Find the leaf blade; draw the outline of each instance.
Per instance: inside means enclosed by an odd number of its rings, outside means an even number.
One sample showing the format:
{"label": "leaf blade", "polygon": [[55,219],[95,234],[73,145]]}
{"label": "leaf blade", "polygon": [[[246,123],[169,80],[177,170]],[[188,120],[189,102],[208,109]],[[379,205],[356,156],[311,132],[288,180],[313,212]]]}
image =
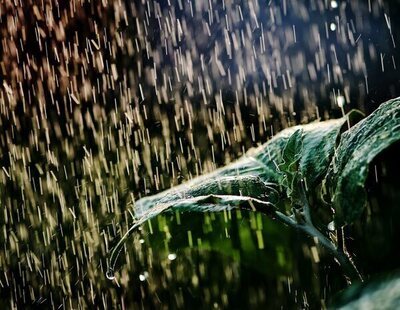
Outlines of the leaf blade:
{"label": "leaf blade", "polygon": [[364,187],[369,171],[369,165],[377,155],[396,142],[400,141],[400,99],[396,98],[383,103],[380,107],[369,116],[344,133],[342,135],[330,168],[328,172],[327,177],[329,184],[332,204],[336,212],[335,221],[338,225],[343,225],[353,222],[362,212],[366,204],[366,192]]}

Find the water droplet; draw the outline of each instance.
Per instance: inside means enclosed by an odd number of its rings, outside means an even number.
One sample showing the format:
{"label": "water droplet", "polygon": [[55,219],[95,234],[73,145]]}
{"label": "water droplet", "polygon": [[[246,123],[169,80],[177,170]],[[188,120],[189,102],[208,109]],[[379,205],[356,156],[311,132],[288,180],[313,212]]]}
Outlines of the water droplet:
{"label": "water droplet", "polygon": [[344,96],[339,95],[336,99],[337,99],[337,104],[340,108],[344,106],[345,102],[345,100]]}
{"label": "water droplet", "polygon": [[169,254],[168,255],[168,259],[171,261],[175,260],[177,256],[175,253],[171,253]]}
{"label": "water droplet", "polygon": [[337,9],[338,5],[337,1],[333,0],[330,2],[331,7],[335,9],[336,7]]}
{"label": "water droplet", "polygon": [[330,29],[331,31],[335,31],[336,29],[336,24],[335,23],[331,23],[330,25]]}
{"label": "water droplet", "polygon": [[143,273],[139,275],[139,279],[142,283],[144,281],[148,278],[148,274],[149,275],[147,271],[143,272]]}
{"label": "water droplet", "polygon": [[112,269],[109,269],[106,273],[106,275],[107,279],[112,280],[116,279],[115,278],[115,277],[114,273]]}
{"label": "water droplet", "polygon": [[333,231],[335,230],[335,225],[334,221],[333,221],[329,223],[328,226],[328,230]]}
{"label": "water droplet", "polygon": [[145,241],[144,239],[140,239],[139,241],[142,245]]}

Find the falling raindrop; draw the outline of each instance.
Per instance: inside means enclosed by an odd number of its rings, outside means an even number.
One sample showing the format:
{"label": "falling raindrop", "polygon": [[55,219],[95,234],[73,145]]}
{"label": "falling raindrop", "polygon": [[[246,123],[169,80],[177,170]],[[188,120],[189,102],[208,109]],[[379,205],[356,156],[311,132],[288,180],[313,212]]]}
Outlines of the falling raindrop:
{"label": "falling raindrop", "polygon": [[139,275],[139,279],[142,283],[143,282],[147,279],[149,274],[148,273],[146,270],[144,273],[143,271],[143,273]]}
{"label": "falling raindrop", "polygon": [[171,253],[169,254],[168,255],[168,259],[171,261],[175,260],[177,256],[175,253]]}
{"label": "falling raindrop", "polygon": [[342,95],[338,96],[337,97],[337,105],[341,108],[343,107],[345,103],[345,99],[344,96],[340,96]]}

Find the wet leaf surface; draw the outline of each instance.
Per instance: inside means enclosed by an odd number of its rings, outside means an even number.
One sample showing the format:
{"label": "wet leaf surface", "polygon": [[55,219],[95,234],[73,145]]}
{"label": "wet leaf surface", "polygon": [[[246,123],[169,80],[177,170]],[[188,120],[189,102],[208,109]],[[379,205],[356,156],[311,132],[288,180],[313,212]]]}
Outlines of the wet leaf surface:
{"label": "wet leaf surface", "polygon": [[[198,212],[229,212],[236,208],[243,210],[257,211],[266,214],[273,219],[277,219],[290,227],[299,230],[318,241],[332,257],[338,261],[350,281],[362,277],[348,253],[326,232],[327,229],[314,224],[312,217],[313,209],[309,204],[309,197],[322,188],[321,183],[326,182],[324,175],[328,178],[329,193],[333,193],[332,200],[336,212],[335,217],[336,225],[353,221],[359,217],[366,202],[364,186],[368,175],[368,166],[377,155],[400,139],[399,101],[393,100],[383,104],[379,109],[364,120],[339,135],[345,124],[349,124],[348,116],[335,120],[294,127],[283,131],[264,145],[247,153],[242,159],[215,172],[195,179],[188,183],[153,196],[139,200],[135,207],[136,222],[115,247],[110,257],[110,266],[108,277],[113,278],[119,256],[128,237],[145,223],[165,212],[177,211]],[[232,253],[230,249],[226,249],[224,254]]]}
{"label": "wet leaf surface", "polygon": [[340,142],[335,154],[328,176],[330,183],[332,195],[332,202],[336,212],[335,219],[339,225],[352,222],[359,217],[366,204],[366,197],[365,184],[369,170],[369,165],[375,157],[391,145],[400,140],[400,99],[393,99],[383,104],[374,112],[369,116],[341,135]]}

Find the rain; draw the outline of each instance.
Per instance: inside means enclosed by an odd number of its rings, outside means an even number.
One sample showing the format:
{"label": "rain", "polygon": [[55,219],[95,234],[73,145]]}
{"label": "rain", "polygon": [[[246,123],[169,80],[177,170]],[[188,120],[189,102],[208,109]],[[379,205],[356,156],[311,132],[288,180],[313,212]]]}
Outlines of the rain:
{"label": "rain", "polygon": [[[285,307],[326,307],[331,292],[345,287],[344,279],[322,288],[323,275],[316,280],[309,275],[321,265],[328,269],[326,277],[334,280],[338,268],[314,242],[260,214],[237,211],[197,215],[175,213],[145,222],[122,250],[117,273],[108,273],[110,252],[135,221],[135,205],[138,200],[186,182],[233,162],[250,150],[268,141],[283,129],[296,125],[339,118],[354,108],[368,115],[386,100],[400,96],[400,81],[398,72],[400,24],[397,17],[400,12],[398,1],[372,0],[266,0],[200,0],[70,0],[5,0],[0,2],[0,245],[0,307],[13,309],[35,307],[54,309],[75,309],[188,308],[196,302],[198,307],[224,309],[237,305],[278,307],[282,300],[289,299]],[[258,274],[261,263],[277,267],[278,277],[267,271],[253,281],[249,275]],[[302,280],[301,264],[307,264],[308,280]],[[375,166],[373,180],[381,179]],[[270,300],[274,294],[280,294],[275,303]]]}

